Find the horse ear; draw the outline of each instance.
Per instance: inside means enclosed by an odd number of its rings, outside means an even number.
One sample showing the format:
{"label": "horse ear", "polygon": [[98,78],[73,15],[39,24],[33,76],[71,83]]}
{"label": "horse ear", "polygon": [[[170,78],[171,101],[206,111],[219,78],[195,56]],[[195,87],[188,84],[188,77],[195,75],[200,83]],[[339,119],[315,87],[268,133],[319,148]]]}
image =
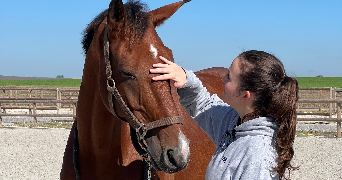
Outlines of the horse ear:
{"label": "horse ear", "polygon": [[150,19],[153,23],[154,27],[157,27],[164,23],[164,21],[171,17],[182,5],[192,0],[184,0],[175,3],[164,6],[149,12],[148,13],[150,17]]}
{"label": "horse ear", "polygon": [[107,21],[109,28],[110,26],[109,30],[112,32],[119,32],[116,30],[119,30],[122,25],[124,21],[125,15],[125,10],[124,5],[122,1],[123,0],[112,0],[109,6]]}

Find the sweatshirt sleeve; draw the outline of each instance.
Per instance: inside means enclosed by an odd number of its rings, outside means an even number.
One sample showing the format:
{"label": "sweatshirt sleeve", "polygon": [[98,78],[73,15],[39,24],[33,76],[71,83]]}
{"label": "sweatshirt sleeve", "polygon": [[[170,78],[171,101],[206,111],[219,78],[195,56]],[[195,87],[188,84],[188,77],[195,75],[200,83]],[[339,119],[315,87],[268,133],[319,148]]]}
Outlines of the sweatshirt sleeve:
{"label": "sweatshirt sleeve", "polygon": [[239,117],[237,113],[234,109],[224,102],[215,94],[211,96],[207,89],[203,86],[201,82],[192,71],[185,70],[187,78],[184,88],[178,89],[178,93],[180,97],[180,102],[182,106],[194,120],[206,133],[215,145],[218,147],[221,138],[226,131],[232,131],[237,123]]}

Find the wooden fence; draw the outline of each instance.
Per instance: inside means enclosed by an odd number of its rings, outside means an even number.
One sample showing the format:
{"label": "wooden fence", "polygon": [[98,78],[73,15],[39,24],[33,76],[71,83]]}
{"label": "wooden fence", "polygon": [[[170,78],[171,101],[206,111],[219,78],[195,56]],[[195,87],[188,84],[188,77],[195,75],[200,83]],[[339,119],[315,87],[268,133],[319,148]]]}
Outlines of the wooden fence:
{"label": "wooden fence", "polygon": [[[34,117],[34,124],[36,127],[37,121],[37,117],[76,117],[76,106],[79,92],[79,88],[37,88],[15,87],[0,87],[0,127],[2,127],[2,116],[19,116]],[[29,110],[29,114],[20,114],[6,113],[6,110],[10,110],[19,109],[25,109]],[[57,113],[51,114],[38,114],[36,110],[57,110]],[[73,110],[73,114],[60,114],[60,109],[67,107]]]}
{"label": "wooden fence", "polygon": [[[78,88],[5,88],[0,88],[0,93],[2,92],[2,96],[0,95],[0,128],[1,126],[1,116],[21,116],[34,117],[36,124],[36,117],[76,117],[76,107],[79,90]],[[329,118],[299,118],[296,120],[300,121],[337,122],[337,129],[338,137],[341,137],[341,108],[342,98],[336,94],[342,92],[342,89],[338,89],[329,87],[327,88],[299,88],[300,91],[318,91],[321,96],[308,99],[304,97],[299,99],[297,109],[298,115],[322,115],[329,116]],[[10,114],[6,113],[6,109],[29,109],[30,114]],[[64,107],[73,108],[73,114],[59,114],[59,109]],[[36,110],[57,110],[57,114],[37,114]],[[299,106],[302,104],[309,104],[318,104],[318,106],[309,107]],[[332,118],[332,114],[337,114],[337,118]],[[308,111],[312,113],[303,113]],[[328,94],[328,97],[325,95]]]}
{"label": "wooden fence", "polygon": [[[342,89],[338,89],[330,87],[325,87],[321,88],[301,88],[299,89],[300,99],[342,99]],[[308,112],[313,112],[315,113],[310,113],[310,115],[325,115],[330,117],[331,118],[337,111],[337,104],[335,103],[331,103],[327,104],[322,102],[317,105],[309,107],[308,107],[304,105],[308,103],[298,103],[297,105],[297,109],[298,115],[308,115],[302,112],[310,111]],[[313,92],[317,92],[312,94],[317,94],[313,97],[309,97],[303,96],[300,95],[305,91],[309,91]]]}
{"label": "wooden fence", "polygon": [[[0,127],[2,127],[2,117],[5,116],[20,116],[33,117],[34,119],[34,125],[36,128],[37,124],[37,117],[71,117],[76,118],[76,112],[77,100],[50,100],[42,99],[38,100],[36,99],[16,100],[6,100],[0,99]],[[71,114],[58,114],[60,113],[54,114],[37,114],[37,108],[38,110],[37,104],[39,104],[40,103],[47,103],[52,104],[50,103],[59,104],[72,104],[73,113]],[[5,104],[12,103],[30,104],[29,109],[33,111],[32,113],[26,114],[17,114],[3,113],[3,108],[8,108],[6,107],[2,107],[2,104]],[[42,109],[46,110],[50,110],[52,109],[44,108],[39,108]],[[27,109],[25,106],[23,108]]]}
{"label": "wooden fence", "polygon": [[[299,98],[298,103],[330,103],[328,104],[336,103],[337,109],[337,113],[336,111],[337,117],[338,118],[332,118],[330,113],[330,117],[328,118],[297,118],[297,121],[312,121],[325,122],[323,121],[330,122],[336,122],[337,124],[337,137],[341,137],[341,124],[342,120],[341,115],[341,109],[342,99],[300,99]],[[312,114],[307,114],[310,115]]]}

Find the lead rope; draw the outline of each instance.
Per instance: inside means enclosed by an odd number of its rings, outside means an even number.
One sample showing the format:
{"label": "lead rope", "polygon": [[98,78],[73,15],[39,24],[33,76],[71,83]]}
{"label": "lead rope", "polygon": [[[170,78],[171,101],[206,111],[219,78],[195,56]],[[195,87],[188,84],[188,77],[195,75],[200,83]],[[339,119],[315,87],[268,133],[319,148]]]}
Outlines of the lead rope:
{"label": "lead rope", "polygon": [[152,167],[151,163],[148,159],[148,154],[140,145],[138,141],[137,133],[133,131],[135,130],[130,126],[130,134],[132,143],[134,147],[138,153],[144,160],[143,170],[144,174],[143,176],[144,180],[151,180],[152,176],[151,173]]}
{"label": "lead rope", "polygon": [[152,176],[151,171],[152,169],[151,162],[146,159],[145,160],[145,164],[144,162],[145,166],[145,171],[143,171],[147,173],[144,173],[144,179],[149,180],[151,180]]}
{"label": "lead rope", "polygon": [[80,176],[79,175],[79,144],[77,124],[77,120],[75,118],[75,127],[74,138],[73,155],[73,159],[74,167],[76,178],[77,180],[81,180]]}

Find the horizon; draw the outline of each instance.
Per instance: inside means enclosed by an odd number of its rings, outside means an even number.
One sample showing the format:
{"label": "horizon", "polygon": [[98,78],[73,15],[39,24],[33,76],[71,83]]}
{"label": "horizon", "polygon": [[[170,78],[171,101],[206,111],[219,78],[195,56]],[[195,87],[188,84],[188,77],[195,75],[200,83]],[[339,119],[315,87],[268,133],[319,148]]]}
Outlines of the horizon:
{"label": "horizon", "polygon": [[[207,1],[193,0],[179,9],[175,14],[156,30],[165,45],[171,49],[176,63],[186,69],[197,71],[212,67],[224,67],[228,68],[235,57],[245,50],[262,50],[273,54],[282,61],[289,76],[296,77],[315,77],[321,75],[325,77],[342,77],[342,24],[340,20],[342,16],[342,1],[338,0],[325,1],[315,0],[288,1],[282,2],[269,0],[253,1],[221,1],[217,0]],[[59,74],[67,78],[82,78],[85,59],[82,50],[81,41],[83,29],[101,12],[108,7],[110,1],[83,1],[79,0],[71,1],[35,1],[16,0],[3,2],[0,8],[0,50],[0,75],[7,76],[56,78]],[[150,11],[178,0],[144,0]]]}

